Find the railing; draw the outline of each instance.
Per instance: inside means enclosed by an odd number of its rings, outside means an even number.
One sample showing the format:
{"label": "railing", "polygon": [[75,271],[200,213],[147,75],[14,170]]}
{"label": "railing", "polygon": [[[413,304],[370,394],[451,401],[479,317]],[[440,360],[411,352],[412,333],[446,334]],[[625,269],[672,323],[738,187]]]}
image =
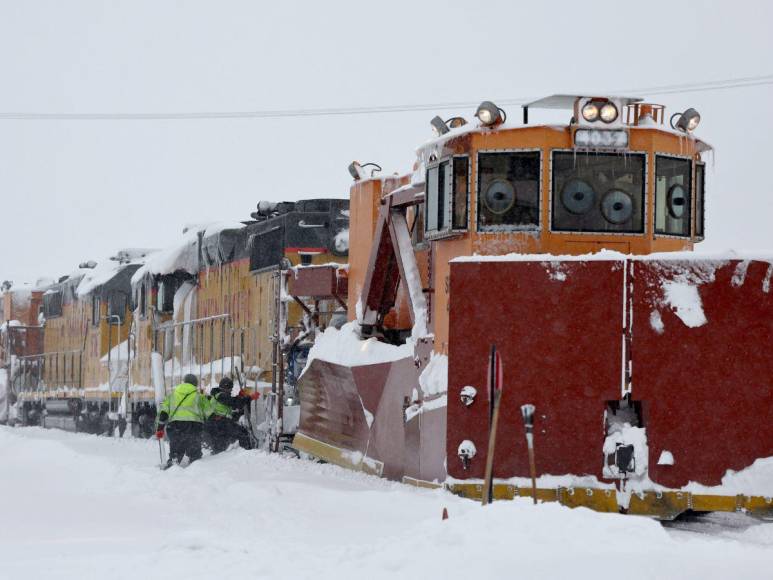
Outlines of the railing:
{"label": "railing", "polygon": [[153,350],[161,355],[164,366],[163,378],[165,391],[182,381],[185,374],[197,375],[200,385],[204,386],[204,379],[208,378],[210,385],[216,384],[216,377],[243,370],[244,361],[250,344],[258,346],[258,328],[254,326],[234,326],[230,314],[221,314],[186,321],[161,323],[153,329]]}
{"label": "railing", "polygon": [[17,357],[19,367],[17,375],[19,391],[30,392],[39,391],[44,384],[49,384],[64,388],[81,389],[83,379],[83,350],[70,350],[29,355]]}

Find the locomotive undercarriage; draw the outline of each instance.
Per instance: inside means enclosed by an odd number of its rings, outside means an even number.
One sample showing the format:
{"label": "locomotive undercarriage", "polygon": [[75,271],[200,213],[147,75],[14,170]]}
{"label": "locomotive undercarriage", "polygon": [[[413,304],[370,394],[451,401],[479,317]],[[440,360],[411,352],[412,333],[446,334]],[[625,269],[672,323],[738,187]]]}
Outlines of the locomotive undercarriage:
{"label": "locomotive undercarriage", "polygon": [[25,401],[20,403],[19,412],[19,421],[22,426],[38,426],[88,434],[122,437],[128,433],[131,437],[150,438],[155,430],[156,406],[151,402],[132,403],[129,417],[111,411],[106,401],[92,401],[76,398],[67,399],[50,399],[45,401]]}

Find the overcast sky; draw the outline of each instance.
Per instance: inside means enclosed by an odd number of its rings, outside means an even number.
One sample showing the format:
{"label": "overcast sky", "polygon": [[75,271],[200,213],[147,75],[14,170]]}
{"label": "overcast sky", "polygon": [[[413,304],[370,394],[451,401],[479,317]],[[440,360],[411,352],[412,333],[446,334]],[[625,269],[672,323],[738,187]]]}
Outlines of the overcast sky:
{"label": "overcast sky", "polygon": [[[773,74],[773,3],[767,2],[485,2],[271,2],[130,0],[105,2],[1,0],[0,5],[0,113],[122,113],[226,111],[363,106],[513,99],[562,92],[592,93]],[[348,197],[347,164],[354,159],[379,162],[387,172],[410,170],[415,146],[431,136],[429,121],[435,112],[282,119],[82,121],[0,120],[0,278],[18,282],[67,273],[83,260],[103,257],[122,247],[162,247],[176,240],[184,223],[247,219],[259,199],[292,200],[315,196]],[[773,160],[773,85],[708,92],[641,96],[666,105],[671,113],[693,106],[703,114],[698,134],[716,147],[715,165],[707,174],[707,249],[773,249],[773,188],[770,177]],[[441,111],[472,117],[473,110]],[[511,119],[520,117],[518,108],[510,106]]]}

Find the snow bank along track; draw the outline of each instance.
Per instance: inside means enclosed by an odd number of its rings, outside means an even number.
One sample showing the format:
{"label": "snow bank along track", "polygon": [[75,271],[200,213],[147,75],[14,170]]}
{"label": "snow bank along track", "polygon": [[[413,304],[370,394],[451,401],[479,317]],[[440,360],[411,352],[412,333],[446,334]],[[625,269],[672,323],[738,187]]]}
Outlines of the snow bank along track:
{"label": "snow bank along track", "polygon": [[509,125],[495,104],[482,103],[475,122],[432,120],[438,136],[419,147],[412,172],[384,177],[355,161],[349,168],[354,179],[349,201],[318,199],[283,204],[260,203],[248,222],[189,227],[178,245],[158,253],[130,248],[100,263],[85,262],[71,275],[32,286],[5,286],[1,419],[101,433],[151,434],[157,401],[188,371],[208,387],[227,374],[264,395],[247,416],[261,444],[274,451],[289,447],[339,465],[422,486],[442,485],[469,498],[484,494],[492,400],[488,359],[493,345],[501,357],[504,378],[493,465],[493,496],[502,499],[533,494],[521,407],[533,404],[537,497],[569,505],[671,518],[688,511],[745,511],[767,518],[773,511],[773,356],[772,260],[764,256],[700,256],[689,251],[703,239],[707,144],[692,133],[700,120],[693,109],[674,116],[672,129],[664,125],[664,108],[633,98],[554,95],[526,106],[570,109],[568,125]]}

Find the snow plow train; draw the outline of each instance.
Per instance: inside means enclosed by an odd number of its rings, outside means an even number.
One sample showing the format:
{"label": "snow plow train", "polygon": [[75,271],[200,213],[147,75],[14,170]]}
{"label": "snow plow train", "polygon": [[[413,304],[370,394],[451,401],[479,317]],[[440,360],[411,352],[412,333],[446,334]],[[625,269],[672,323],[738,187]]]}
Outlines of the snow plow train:
{"label": "snow plow train", "polygon": [[[441,487],[471,498],[507,499],[524,496],[563,504],[670,519],[689,511],[740,511],[773,519],[773,298],[773,260],[760,256],[709,256],[691,253],[704,236],[707,143],[694,135],[701,118],[693,108],[666,118],[664,107],[631,97],[554,95],[524,105],[522,124],[507,124],[505,112],[489,100],[480,105],[473,120],[432,118],[435,137],[419,147],[412,172],[384,176],[377,165],[352,162],[350,201],[316,200],[260,210],[244,225],[196,230],[173,252],[126,252],[118,267],[36,288],[27,304],[44,303],[42,321],[10,322],[9,298],[22,291],[7,286],[4,332],[6,374],[19,419],[26,424],[68,422],[71,427],[103,433],[130,425],[134,435],[149,435],[156,402],[185,371],[199,374],[207,385],[230,373],[265,396],[250,418],[262,444],[418,486]],[[539,108],[565,111],[568,124],[531,124],[528,115]],[[501,379],[493,380],[489,360],[493,348],[501,362]],[[491,421],[495,382],[502,387],[497,421]],[[524,422],[527,416],[534,449],[531,462]],[[495,453],[490,456],[491,426],[496,425]]]}

